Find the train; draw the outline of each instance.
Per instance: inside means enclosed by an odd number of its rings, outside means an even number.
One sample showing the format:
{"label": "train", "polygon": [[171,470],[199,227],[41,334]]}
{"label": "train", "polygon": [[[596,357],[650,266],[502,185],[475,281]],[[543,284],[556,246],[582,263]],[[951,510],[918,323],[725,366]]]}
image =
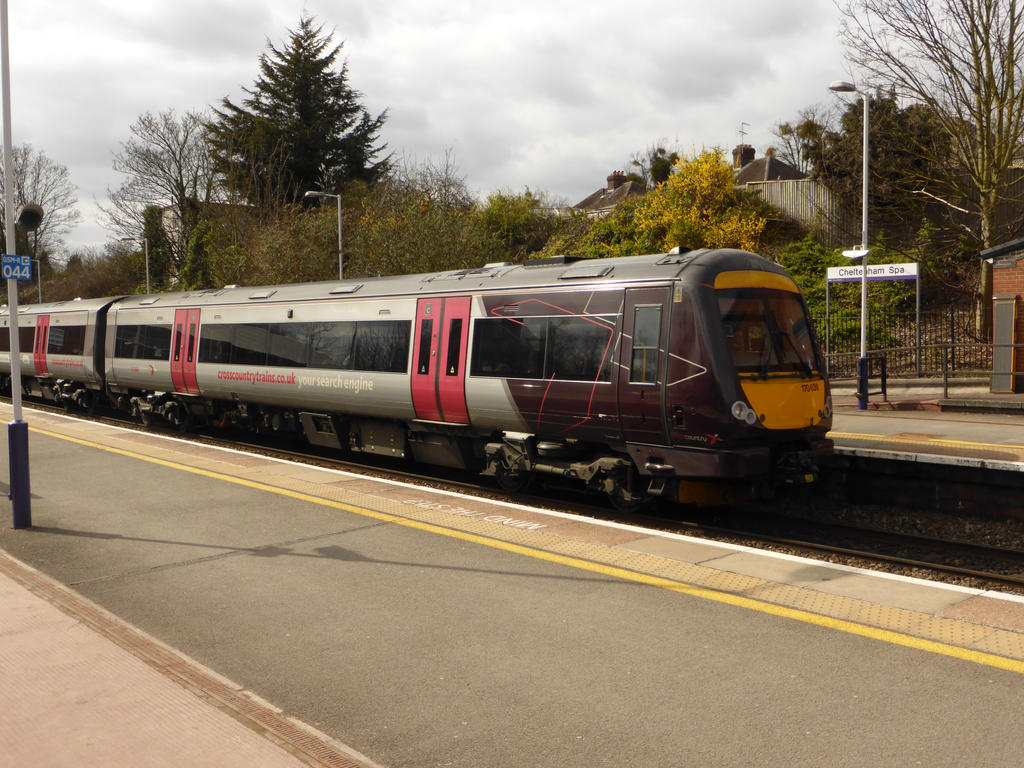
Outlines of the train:
{"label": "train", "polygon": [[[222,288],[25,305],[17,312],[23,393],[82,410],[111,405],[144,424],[165,423],[183,431],[199,427],[242,427],[262,433],[292,433],[317,446],[478,471],[512,493],[541,476],[556,476],[608,497],[614,506],[630,510],[659,498],[686,504],[716,504],[814,481],[821,458],[829,453],[832,403],[821,355],[801,292],[785,269],[756,254],[730,249],[676,249],[667,253],[596,259],[555,257],[425,274],[258,287],[228,286]],[[0,312],[0,387],[11,388],[10,314],[6,306]]]}

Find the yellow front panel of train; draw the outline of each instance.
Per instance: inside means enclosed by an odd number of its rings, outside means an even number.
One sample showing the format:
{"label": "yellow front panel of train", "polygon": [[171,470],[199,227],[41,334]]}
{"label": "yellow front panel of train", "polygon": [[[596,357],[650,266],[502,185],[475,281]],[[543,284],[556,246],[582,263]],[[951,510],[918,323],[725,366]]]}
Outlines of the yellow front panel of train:
{"label": "yellow front panel of train", "polygon": [[763,379],[742,378],[740,382],[743,391],[750,405],[764,428],[780,430],[804,428],[818,424],[824,416],[827,396],[827,386],[822,378],[806,378],[779,377]]}

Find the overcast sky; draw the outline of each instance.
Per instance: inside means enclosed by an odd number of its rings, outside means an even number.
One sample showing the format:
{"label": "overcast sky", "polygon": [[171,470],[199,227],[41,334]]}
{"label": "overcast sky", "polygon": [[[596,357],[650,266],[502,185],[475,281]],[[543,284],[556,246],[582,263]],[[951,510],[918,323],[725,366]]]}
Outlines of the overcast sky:
{"label": "overcast sky", "polygon": [[83,220],[67,239],[70,246],[100,246],[110,238],[96,208],[123,179],[112,170],[112,156],[130,136],[129,126],[144,112],[203,110],[227,96],[237,101],[258,76],[258,59],[269,41],[280,47],[305,10],[334,32],[349,66],[350,85],[364,94],[363,103],[374,114],[389,109],[382,137],[394,154],[414,161],[441,160],[448,149],[471,190],[482,198],[494,191],[540,190],[571,205],[600,187],[614,169],[628,170],[629,157],[659,141],[688,153],[716,145],[730,151],[740,140],[741,122],[759,157],[773,141],[772,128],[810,106],[832,103],[826,84],[847,76],[837,38],[838,15],[831,0],[680,0],[562,0],[524,0],[502,4],[441,0],[158,0],[68,2],[64,0],[11,0],[9,7],[13,142],[30,144],[70,170]]}

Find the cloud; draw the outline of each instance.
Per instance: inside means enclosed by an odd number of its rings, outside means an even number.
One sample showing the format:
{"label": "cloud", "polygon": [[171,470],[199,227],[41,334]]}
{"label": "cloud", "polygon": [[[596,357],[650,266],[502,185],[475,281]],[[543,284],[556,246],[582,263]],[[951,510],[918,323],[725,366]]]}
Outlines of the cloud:
{"label": "cloud", "polygon": [[665,3],[661,0],[566,2],[531,0],[491,7],[462,0],[335,0],[200,0],[72,3],[40,0],[11,9],[14,142],[29,141],[69,169],[82,201],[83,224],[72,234],[72,243],[100,243],[104,238],[90,206],[121,181],[111,168],[111,156],[129,136],[129,127],[142,112],[203,110],[227,95],[236,101],[255,80],[267,40],[280,47],[303,13],[310,13],[341,41],[352,87],[364,93],[364,104],[372,114],[389,110],[382,137],[391,151],[407,157],[438,158],[449,149],[471,188],[481,193],[530,187],[575,202],[601,186],[610,171],[627,166],[630,156],[662,138],[686,151],[706,146],[730,147],[738,141],[740,122],[749,123],[747,140],[762,150],[771,142],[771,126],[826,98],[824,84],[841,75],[836,12],[830,3],[782,0],[766,10],[762,2],[731,0],[718,4]]}

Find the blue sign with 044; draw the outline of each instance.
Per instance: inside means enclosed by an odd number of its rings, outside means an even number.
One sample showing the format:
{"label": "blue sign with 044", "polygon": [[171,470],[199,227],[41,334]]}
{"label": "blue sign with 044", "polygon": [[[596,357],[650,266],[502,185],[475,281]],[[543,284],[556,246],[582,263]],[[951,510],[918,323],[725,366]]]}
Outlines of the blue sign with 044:
{"label": "blue sign with 044", "polygon": [[32,280],[32,261],[29,255],[19,255],[3,254],[0,264],[0,277],[7,280],[11,279],[27,281]]}

